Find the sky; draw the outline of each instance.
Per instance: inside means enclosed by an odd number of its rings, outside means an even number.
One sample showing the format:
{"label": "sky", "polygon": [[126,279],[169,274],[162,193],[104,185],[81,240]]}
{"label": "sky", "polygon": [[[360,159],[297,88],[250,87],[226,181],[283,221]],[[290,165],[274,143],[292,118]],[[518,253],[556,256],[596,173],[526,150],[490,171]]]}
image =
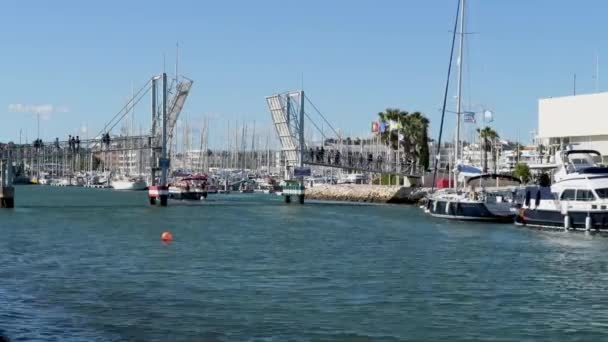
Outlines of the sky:
{"label": "sky", "polygon": [[[273,93],[304,88],[308,96],[334,126],[349,136],[368,135],[371,121],[387,106],[422,112],[431,120],[431,135],[435,137],[438,130],[457,0],[295,1],[228,1],[185,0],[174,3],[154,0],[56,1],[8,0],[0,3],[0,73],[3,83],[0,95],[0,141],[29,139],[36,136],[36,111],[41,113],[41,138],[50,140],[70,134],[93,135],[125,104],[133,88],[138,89],[152,76],[163,72],[174,73],[175,47],[179,42],[179,72],[195,81],[182,116],[194,124],[209,117],[212,134],[224,136],[228,122],[255,122],[260,128],[271,123],[264,98]],[[463,80],[465,109],[494,111],[493,127],[504,137],[526,141],[536,127],[538,98],[571,95],[576,73],[578,94],[608,90],[608,26],[605,20],[608,4],[605,0],[515,0],[511,1],[467,0],[466,37]],[[136,118],[144,125],[149,112],[147,102],[136,107]],[[452,134],[456,115],[447,114],[445,127],[447,135]],[[455,87],[451,87],[447,109],[455,110]],[[599,88],[595,88],[596,61],[599,56]]]}

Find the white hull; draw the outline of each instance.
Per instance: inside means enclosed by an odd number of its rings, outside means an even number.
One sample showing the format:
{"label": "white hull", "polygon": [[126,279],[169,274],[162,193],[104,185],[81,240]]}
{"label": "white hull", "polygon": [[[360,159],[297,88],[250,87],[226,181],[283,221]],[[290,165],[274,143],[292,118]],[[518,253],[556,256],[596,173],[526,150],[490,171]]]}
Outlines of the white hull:
{"label": "white hull", "polygon": [[145,182],[141,181],[115,181],[113,182],[112,183],[112,187],[116,190],[125,190],[134,191],[145,190],[147,189],[147,185]]}

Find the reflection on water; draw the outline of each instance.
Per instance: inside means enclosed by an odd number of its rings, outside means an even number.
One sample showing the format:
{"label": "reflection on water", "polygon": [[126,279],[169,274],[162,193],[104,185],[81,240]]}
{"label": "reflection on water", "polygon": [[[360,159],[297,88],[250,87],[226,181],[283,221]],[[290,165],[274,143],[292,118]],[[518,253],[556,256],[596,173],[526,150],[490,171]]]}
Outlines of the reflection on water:
{"label": "reflection on water", "polygon": [[[0,251],[0,332],[17,341],[315,341],[490,340],[603,340],[607,331],[605,295],[608,276],[605,258],[608,238],[575,234],[539,232],[512,226],[446,222],[428,218],[415,207],[310,203],[306,206],[283,204],[280,197],[258,194],[213,195],[205,202],[171,203],[167,209],[147,206],[146,194],[87,189],[19,187],[15,211],[0,211]],[[172,231],[175,241],[167,245],[160,241],[161,231]]]}

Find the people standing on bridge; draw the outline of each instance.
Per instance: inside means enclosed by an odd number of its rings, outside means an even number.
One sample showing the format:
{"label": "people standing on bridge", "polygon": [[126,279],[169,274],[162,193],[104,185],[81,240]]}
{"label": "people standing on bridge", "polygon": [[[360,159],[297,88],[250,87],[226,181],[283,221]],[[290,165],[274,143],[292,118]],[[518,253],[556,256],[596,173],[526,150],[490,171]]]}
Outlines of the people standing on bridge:
{"label": "people standing on bridge", "polygon": [[72,136],[71,141],[71,148],[72,152],[75,152],[76,146],[76,142],[75,137]]}
{"label": "people standing on bridge", "polygon": [[309,155],[310,161],[314,162],[315,161],[314,156],[314,151],[312,147],[310,147],[309,150]]}
{"label": "people standing on bridge", "polygon": [[324,158],[325,151],[322,145],[320,148],[320,160],[323,160]]}

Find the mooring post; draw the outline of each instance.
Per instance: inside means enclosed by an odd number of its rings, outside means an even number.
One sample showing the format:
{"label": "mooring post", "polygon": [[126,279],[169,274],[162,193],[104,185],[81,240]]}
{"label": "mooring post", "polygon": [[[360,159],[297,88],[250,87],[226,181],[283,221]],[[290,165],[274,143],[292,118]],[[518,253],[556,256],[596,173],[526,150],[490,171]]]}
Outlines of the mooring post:
{"label": "mooring post", "polygon": [[1,183],[0,190],[0,208],[14,208],[14,192],[12,172],[12,166],[11,153],[10,149],[7,153],[7,159],[3,160],[0,160],[0,179]]}

